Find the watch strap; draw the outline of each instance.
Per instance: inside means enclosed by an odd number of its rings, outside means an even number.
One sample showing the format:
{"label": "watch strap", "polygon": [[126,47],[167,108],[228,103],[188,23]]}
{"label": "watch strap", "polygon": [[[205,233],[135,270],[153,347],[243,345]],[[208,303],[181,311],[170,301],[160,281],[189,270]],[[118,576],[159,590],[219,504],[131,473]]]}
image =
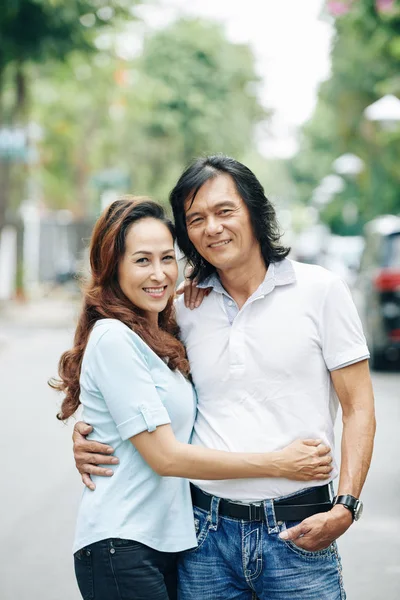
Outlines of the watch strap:
{"label": "watch strap", "polygon": [[351,495],[341,495],[339,496],[335,496],[334,500],[333,501],[333,505],[340,504],[344,505],[345,507],[349,509],[352,514],[354,520],[355,509],[359,500],[359,499]]}

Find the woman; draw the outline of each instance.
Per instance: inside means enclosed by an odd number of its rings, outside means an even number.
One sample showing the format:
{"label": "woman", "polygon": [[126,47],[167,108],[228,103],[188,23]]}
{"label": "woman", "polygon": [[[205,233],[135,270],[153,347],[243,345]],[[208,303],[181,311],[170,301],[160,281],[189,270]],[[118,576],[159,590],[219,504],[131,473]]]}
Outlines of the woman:
{"label": "woman", "polygon": [[174,252],[174,228],[159,205],[149,200],[126,197],[106,208],[95,226],[90,246],[91,280],[85,292],[83,309],[77,326],[73,348],[62,356],[59,367],[60,381],[51,384],[65,393],[58,419],[68,419],[82,402],[84,419],[93,426],[92,438],[112,445],[120,461],[112,479],[98,478],[95,493],[85,488],[79,509],[74,546],[76,577],[84,600],[144,599],[163,600],[176,598],[176,560],[179,552],[197,546],[189,487],[186,478],[207,479],[278,476],[305,479],[320,479],[328,477],[326,465],[330,463],[329,448],[322,447],[318,466],[306,468],[306,474],[298,475],[298,464],[310,463],[319,441],[296,442],[282,451],[260,454],[222,452],[188,445],[197,407],[184,347],[179,340],[172,303],[177,277],[177,265]]}

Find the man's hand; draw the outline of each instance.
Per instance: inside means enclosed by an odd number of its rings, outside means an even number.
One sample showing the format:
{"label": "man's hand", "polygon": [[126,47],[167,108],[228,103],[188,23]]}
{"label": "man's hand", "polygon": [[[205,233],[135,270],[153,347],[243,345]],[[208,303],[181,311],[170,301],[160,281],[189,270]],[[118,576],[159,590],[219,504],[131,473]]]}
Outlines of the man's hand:
{"label": "man's hand", "polygon": [[184,302],[186,307],[192,309],[197,308],[203,301],[204,297],[208,296],[211,291],[211,288],[198,288],[196,280],[185,279],[185,281],[180,284],[175,293],[178,295],[184,294]]}
{"label": "man's hand", "polygon": [[298,547],[311,552],[321,550],[329,547],[331,543],[343,534],[349,528],[352,523],[352,514],[348,509],[340,505],[335,505],[330,511],[314,515],[304,520],[296,526],[286,530],[278,535],[282,539],[291,541]]}
{"label": "man's hand", "polygon": [[97,466],[102,465],[119,464],[119,458],[111,456],[114,452],[113,448],[107,445],[101,443],[86,439],[86,436],[94,429],[89,425],[80,421],[75,424],[73,435],[73,449],[76,467],[81,474],[83,483],[90,489],[94,490],[96,486],[91,480],[90,475],[109,476],[113,476],[113,470]]}

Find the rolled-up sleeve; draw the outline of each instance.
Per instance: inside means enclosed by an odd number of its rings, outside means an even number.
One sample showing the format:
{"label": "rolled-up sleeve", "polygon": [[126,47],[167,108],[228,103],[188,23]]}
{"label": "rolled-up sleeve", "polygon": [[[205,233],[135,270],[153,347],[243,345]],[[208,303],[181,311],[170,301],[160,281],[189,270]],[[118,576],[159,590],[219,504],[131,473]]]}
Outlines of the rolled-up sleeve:
{"label": "rolled-up sleeve", "polygon": [[170,417],[158,394],[155,383],[151,375],[146,357],[147,347],[135,334],[121,323],[106,330],[98,341],[92,352],[90,359],[91,371],[91,376],[104,400],[122,439],[126,440],[146,430],[150,432],[154,431],[158,426],[170,423]]}
{"label": "rolled-up sleeve", "polygon": [[365,359],[369,359],[369,353],[360,319],[347,285],[339,278],[334,278],[327,291],[322,308],[322,313],[320,321],[320,331],[323,355],[327,368],[331,371]]}

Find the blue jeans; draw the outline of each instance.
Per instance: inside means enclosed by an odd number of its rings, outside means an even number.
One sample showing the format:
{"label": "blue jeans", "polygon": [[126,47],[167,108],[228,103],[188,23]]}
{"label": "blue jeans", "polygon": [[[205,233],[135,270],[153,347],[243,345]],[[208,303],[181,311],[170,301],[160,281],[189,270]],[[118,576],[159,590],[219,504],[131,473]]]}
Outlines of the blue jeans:
{"label": "blue jeans", "polygon": [[92,544],[78,551],[74,555],[76,577],[83,600],[177,600],[177,573],[176,566],[178,554],[161,552],[135,541],[116,538],[103,540]]}
{"label": "blue jeans", "polygon": [[272,500],[267,500],[263,503],[267,522],[237,520],[233,518],[218,515],[219,498],[213,496],[210,513],[194,506],[194,515],[199,547],[181,554],[178,563],[178,600],[344,600],[346,596],[343,587],[340,559],[335,542],[328,548],[314,552],[306,551],[289,541],[283,540],[277,535],[282,531],[299,523],[299,521],[276,522]]}

